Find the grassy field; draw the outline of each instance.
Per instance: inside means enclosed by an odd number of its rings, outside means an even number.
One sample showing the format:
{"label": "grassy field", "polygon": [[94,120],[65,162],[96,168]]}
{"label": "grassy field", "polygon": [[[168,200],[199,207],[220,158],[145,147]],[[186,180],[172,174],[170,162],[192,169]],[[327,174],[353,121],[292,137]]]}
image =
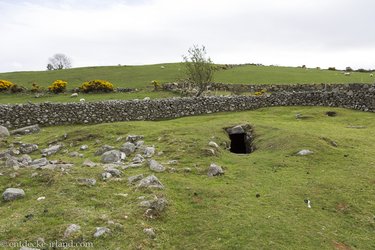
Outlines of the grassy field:
{"label": "grassy field", "polygon": [[[0,190],[10,187],[19,187],[25,190],[26,198],[11,202],[0,202],[0,240],[11,241],[34,241],[41,236],[46,242],[61,240],[66,227],[72,223],[81,224],[83,240],[94,244],[95,249],[324,249],[375,249],[374,235],[375,231],[375,161],[373,156],[375,140],[375,114],[335,108],[279,107],[244,112],[224,113],[153,122],[129,122],[83,126],[46,127],[38,134],[9,139],[0,146],[4,148],[14,141],[39,143],[41,149],[67,132],[68,138],[63,142],[68,152],[77,151],[83,143],[89,146],[82,159],[68,157],[66,152],[49,157],[74,163],[75,167],[65,172],[57,171],[22,169],[15,171],[0,167]],[[99,157],[92,156],[96,149],[105,143],[119,148],[123,142],[115,139],[128,134],[144,134],[146,145],[155,145],[157,152],[164,153],[153,158],[162,163],[174,159],[178,160],[177,173],[159,173],[155,174],[167,188],[161,191],[144,191],[128,186],[127,177],[137,174],[152,174],[147,167],[125,170],[121,179],[106,182],[100,181],[101,167],[87,168],[80,166],[86,157],[98,163]],[[221,145],[229,140],[222,128],[243,123],[254,125],[256,151],[248,155],[231,154],[221,146],[218,156],[206,156],[204,150],[211,139]],[[140,196],[151,197],[155,194],[163,195],[169,200],[169,206],[159,219],[150,220],[143,217],[143,210],[139,208]],[[211,162],[224,167],[225,175],[212,178],[207,177],[206,172]],[[108,226],[113,233],[102,238],[93,239],[95,227]],[[76,180],[81,177],[98,179],[98,183],[93,187],[79,186]],[[147,227],[153,227],[157,235],[155,240],[150,239],[141,231]],[[307,156],[295,156],[300,149],[310,149],[315,153]],[[328,117],[323,113],[332,109],[339,114],[335,117]],[[294,119],[298,112],[311,118],[302,120]],[[366,126],[362,129],[347,128],[351,125]],[[311,210],[304,202],[305,198],[311,200]],[[338,146],[334,148],[327,140],[334,140]],[[44,201],[36,201],[41,196],[47,197]],[[33,214],[32,219],[24,219],[28,214]],[[35,153],[31,157],[38,158],[41,154]],[[186,167],[191,168],[191,172],[183,171]],[[35,172],[39,174],[35,177],[30,176]],[[109,220],[119,224],[108,224]],[[16,171],[16,177],[10,177]]]}
{"label": "grassy field", "polygon": [[[165,64],[138,66],[119,66],[76,68],[64,70],[52,71],[19,72],[5,73],[0,73],[0,79],[8,80],[30,89],[34,82],[46,89],[55,79],[62,79],[68,81],[68,89],[78,88],[85,81],[96,79],[103,79],[114,83],[115,87],[132,88],[137,88],[139,92],[129,93],[93,94],[82,94],[80,98],[84,98],[88,101],[113,100],[116,99],[137,99],[146,97],[155,98],[163,98],[177,95],[166,92],[152,92],[151,80],[157,80],[163,83],[176,81],[183,77],[183,69],[182,65],[178,63],[173,64]],[[308,83],[374,83],[374,78],[368,73],[359,73],[355,72],[348,76],[343,75],[340,71],[333,71],[313,69],[307,69],[287,67],[265,66],[258,66],[249,65],[236,67],[230,69],[217,71],[215,75],[214,81],[228,83],[275,84]],[[63,94],[57,95],[51,94],[47,94],[40,98],[34,98],[34,94],[10,94],[0,93],[0,103],[11,103],[42,102],[46,101],[55,102],[74,102],[79,100],[79,98],[74,99],[70,98],[70,94]]]}

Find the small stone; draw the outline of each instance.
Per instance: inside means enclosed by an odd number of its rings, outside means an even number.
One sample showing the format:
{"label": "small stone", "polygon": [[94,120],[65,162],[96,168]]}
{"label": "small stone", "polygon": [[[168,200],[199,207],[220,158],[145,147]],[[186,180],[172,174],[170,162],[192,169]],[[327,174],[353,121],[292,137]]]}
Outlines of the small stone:
{"label": "small stone", "polygon": [[218,144],[216,142],[212,141],[211,140],[208,144],[210,147],[219,148]]}
{"label": "small stone", "polygon": [[38,168],[44,166],[48,164],[48,160],[45,158],[40,158],[42,159],[37,159],[32,161],[29,165],[35,168]]}
{"label": "small stone", "polygon": [[156,235],[153,228],[146,228],[142,231],[151,238],[153,239],[157,236]]}
{"label": "small stone", "polygon": [[163,172],[165,171],[165,167],[156,161],[154,160],[150,160],[149,162],[149,166],[150,170],[154,171],[155,172]]}
{"label": "small stone", "polygon": [[212,163],[209,168],[208,170],[208,174],[206,174],[210,177],[211,177],[224,174],[224,172],[221,167],[213,163]]}
{"label": "small stone", "polygon": [[38,150],[38,148],[39,148],[37,144],[21,144],[20,149],[19,147],[20,153],[25,154],[29,154]]}
{"label": "small stone", "polygon": [[163,185],[156,176],[152,175],[151,175],[142,179],[137,186],[139,188],[151,188],[164,189],[164,187]]}
{"label": "small stone", "polygon": [[136,148],[136,147],[133,143],[129,142],[125,142],[127,143],[123,144],[120,150],[120,151],[124,152],[126,156],[128,156],[134,152]]}
{"label": "small stone", "polygon": [[75,224],[70,224],[66,229],[64,233],[64,238],[68,238],[74,235],[80,231],[81,227],[79,225]]}
{"label": "small stone", "polygon": [[68,156],[73,157],[79,157],[83,156],[83,155],[75,151],[68,154],[70,155]]}
{"label": "small stone", "polygon": [[138,154],[133,158],[132,162],[136,164],[143,163],[144,159],[144,157],[142,155]]}
{"label": "small stone", "polygon": [[155,148],[153,147],[146,147],[144,151],[144,155],[147,159],[148,158],[152,157],[155,153]]}
{"label": "small stone", "polygon": [[133,184],[141,180],[142,178],[143,180],[144,175],[142,174],[137,175],[128,177],[128,184]]}
{"label": "small stone", "polygon": [[177,165],[178,164],[178,160],[169,160],[167,164],[170,165]]}
{"label": "small stone", "polygon": [[185,168],[183,168],[183,171],[187,173],[193,172],[192,171],[192,169],[187,167]]}
{"label": "small stone", "polygon": [[8,168],[15,168],[13,169],[18,170],[20,165],[17,159],[13,157],[8,157],[5,163],[5,166]]}
{"label": "small stone", "polygon": [[300,150],[297,154],[297,155],[302,156],[313,154],[313,151],[311,151],[307,149],[302,149],[304,150]]}
{"label": "small stone", "polygon": [[45,156],[49,156],[53,154],[55,154],[62,149],[62,145],[58,144],[59,145],[55,145],[51,146],[48,148],[42,150],[42,155]]}
{"label": "small stone", "polygon": [[82,145],[80,148],[80,150],[84,151],[88,149],[89,148],[88,145]]}
{"label": "small stone", "polygon": [[104,181],[105,181],[111,178],[112,176],[109,172],[105,172],[101,174],[103,182]]}
{"label": "small stone", "polygon": [[4,200],[7,201],[12,201],[17,199],[22,198],[25,196],[25,193],[23,189],[15,188],[7,188],[2,195]]}
{"label": "small stone", "polygon": [[139,140],[141,141],[136,141],[135,144],[136,149],[137,149],[143,146],[144,145],[144,141]]}
{"label": "small stone", "polygon": [[95,153],[95,156],[99,156],[105,153],[105,152],[110,151],[114,149],[114,147],[108,145],[104,145],[98,149]]}
{"label": "small stone", "polygon": [[92,178],[80,178],[76,181],[79,181],[77,182],[83,185],[90,186],[94,186],[96,183],[96,179]]}
{"label": "small stone", "polygon": [[96,167],[97,165],[97,164],[88,159],[86,159],[83,163],[82,165],[86,167]]}
{"label": "small stone", "polygon": [[112,176],[119,177],[122,175],[122,172],[119,170],[115,168],[108,168],[105,170],[108,174],[109,172]]}
{"label": "small stone", "polygon": [[93,236],[96,238],[97,238],[103,235],[110,233],[110,229],[105,227],[98,227],[97,226],[96,231]]}
{"label": "small stone", "polygon": [[4,126],[0,126],[0,138],[5,138],[10,136],[9,130],[5,127]]}
{"label": "small stone", "polygon": [[144,138],[144,136],[142,135],[128,135],[126,139],[126,141],[132,142],[133,143]]}
{"label": "small stone", "polygon": [[37,200],[37,201],[41,201],[45,199],[47,197],[43,196],[42,197],[38,197]]}

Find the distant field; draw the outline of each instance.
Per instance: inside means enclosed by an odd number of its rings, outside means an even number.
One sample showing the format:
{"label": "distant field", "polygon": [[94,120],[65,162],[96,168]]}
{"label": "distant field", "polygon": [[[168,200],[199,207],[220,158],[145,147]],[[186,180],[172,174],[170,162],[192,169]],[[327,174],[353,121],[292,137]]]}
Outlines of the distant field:
{"label": "distant field", "polygon": [[[8,73],[0,73],[0,79],[5,79],[26,87],[30,88],[33,82],[41,86],[46,87],[50,85],[54,80],[59,79],[68,81],[68,88],[74,88],[79,86],[85,81],[96,79],[102,79],[110,81],[118,87],[131,88],[144,88],[150,85],[151,80],[157,80],[163,83],[175,81],[183,77],[183,66],[179,63],[174,63],[170,64],[162,64],[139,66],[115,66],[95,67],[77,68],[55,71],[14,72]],[[291,67],[261,66],[246,65],[216,72],[214,82],[237,83],[270,84],[313,83],[373,83],[375,79],[371,77],[369,73],[353,73],[349,76],[345,76],[339,71],[334,71],[311,69],[306,69]]]}

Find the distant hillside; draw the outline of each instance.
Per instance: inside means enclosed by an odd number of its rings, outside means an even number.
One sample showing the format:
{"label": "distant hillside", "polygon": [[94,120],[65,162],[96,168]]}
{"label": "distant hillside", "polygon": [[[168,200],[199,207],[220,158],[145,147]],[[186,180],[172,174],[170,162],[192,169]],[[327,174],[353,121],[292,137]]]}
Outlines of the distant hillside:
{"label": "distant hillside", "polygon": [[[113,83],[118,87],[141,88],[150,85],[151,80],[157,80],[163,83],[175,81],[183,77],[183,66],[179,63],[171,63],[167,64],[162,64],[138,66],[109,66],[76,68],[63,70],[51,71],[14,72],[6,73],[0,73],[0,79],[5,79],[26,87],[31,87],[33,82],[45,87],[49,85],[56,79],[62,79],[68,81],[70,88],[78,87],[82,82],[94,79],[102,79],[107,80]],[[375,77],[370,77],[369,73],[352,72],[350,76],[346,76],[340,71],[334,71],[314,69],[306,69],[293,67],[263,66],[247,65],[226,69],[222,69],[215,73],[215,82],[236,83],[256,83],[272,84],[277,83],[281,84],[300,83],[375,83]]]}

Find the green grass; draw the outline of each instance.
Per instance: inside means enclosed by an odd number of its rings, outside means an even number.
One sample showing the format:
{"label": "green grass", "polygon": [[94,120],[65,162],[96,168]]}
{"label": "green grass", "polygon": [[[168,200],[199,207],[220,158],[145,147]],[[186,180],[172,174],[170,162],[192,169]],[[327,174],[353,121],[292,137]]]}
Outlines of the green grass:
{"label": "green grass", "polygon": [[[375,163],[373,156],[373,146],[375,142],[375,114],[336,108],[308,107],[276,107],[244,112],[224,113],[152,122],[127,122],[84,126],[44,127],[39,134],[10,139],[3,143],[2,148],[14,141],[39,142],[41,149],[67,132],[64,149],[74,151],[84,144],[89,145],[89,150],[84,152],[84,159],[69,158],[66,154],[60,153],[50,158],[73,162],[76,166],[66,173],[58,171],[35,171],[27,169],[16,171],[19,175],[13,179],[9,176],[13,171],[1,168],[0,190],[10,187],[21,187],[27,192],[24,199],[6,203],[0,201],[0,240],[35,240],[41,236],[47,241],[61,240],[66,226],[74,222],[82,226],[83,240],[94,243],[96,249],[148,249],[152,248],[161,249],[333,249],[338,244],[356,249],[374,249]],[[137,190],[127,185],[127,177],[140,173],[151,174],[147,167],[125,170],[123,180],[104,182],[99,180],[96,186],[90,188],[79,186],[75,180],[80,177],[91,177],[99,179],[102,167],[86,168],[80,165],[86,157],[98,162],[100,159],[92,154],[100,145],[107,144],[119,147],[122,143],[115,139],[128,134],[144,134],[146,145],[155,145],[158,152],[164,153],[153,158],[163,163],[173,159],[179,160],[177,173],[160,173],[156,175],[167,188],[162,191],[147,191]],[[229,140],[222,127],[250,122],[255,128],[257,150],[249,155],[236,155],[225,150],[222,145],[218,156],[206,156],[203,150],[212,139],[221,145]],[[149,197],[154,194],[164,195],[170,203],[164,214],[158,219],[148,220],[142,216],[143,210],[138,207],[138,197],[144,195]],[[206,170],[211,162],[221,165],[226,171],[224,176],[212,178],[206,177]],[[94,239],[92,235],[97,226],[109,226],[113,233],[105,238]],[[156,228],[157,240],[150,240],[141,230],[149,226]],[[299,157],[293,154],[302,149],[311,149],[315,154]],[[329,110],[337,111],[338,117],[328,117],[323,114]],[[296,112],[311,117],[304,120],[295,120]],[[321,137],[337,141],[338,147],[333,147]],[[303,199],[311,199],[312,208],[308,209]],[[107,225],[108,220],[115,221],[123,226]],[[347,128],[350,125],[362,125],[364,129]],[[35,200],[42,195],[47,197],[42,203]],[[34,214],[33,219],[24,221],[25,215]],[[181,170],[187,167],[192,168],[191,174]],[[116,196],[119,193],[128,193],[127,197]],[[38,177],[30,177],[33,172],[39,172]],[[36,152],[32,158],[40,157]]]}

